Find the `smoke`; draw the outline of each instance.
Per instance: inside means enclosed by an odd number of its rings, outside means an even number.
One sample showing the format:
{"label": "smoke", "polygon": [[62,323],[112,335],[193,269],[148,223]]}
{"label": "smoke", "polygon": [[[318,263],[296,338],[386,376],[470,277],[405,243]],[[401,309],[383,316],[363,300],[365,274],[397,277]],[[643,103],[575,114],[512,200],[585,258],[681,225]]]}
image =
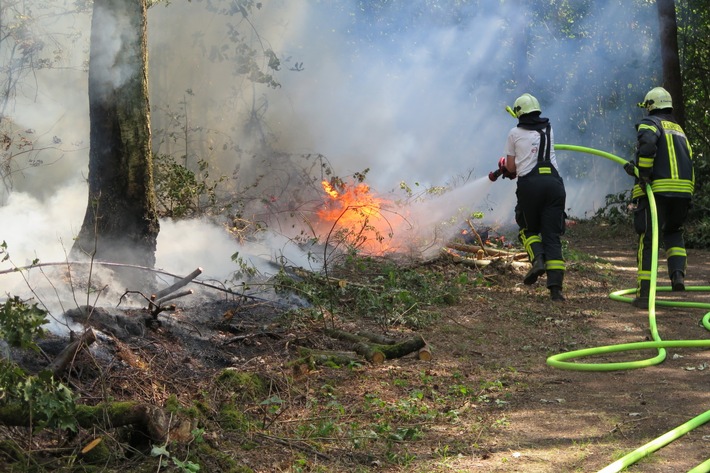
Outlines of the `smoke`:
{"label": "smoke", "polygon": [[126,35],[132,31],[128,18],[115,15],[112,11],[104,9],[101,5],[96,5],[93,11],[93,18],[94,28],[101,33],[92,36],[91,53],[92,60],[97,62],[96,68],[92,69],[96,73],[95,82],[102,85],[95,90],[114,90],[120,88],[138,72],[136,66],[139,64],[129,64],[119,58],[123,45],[128,39]]}
{"label": "smoke", "polygon": [[[536,95],[554,128],[556,142],[590,146],[630,158],[635,116],[632,108],[658,75],[655,7],[611,1],[586,2],[587,12],[568,19],[566,31],[544,18],[534,2],[400,0],[388,2],[266,0],[245,19],[205,9],[208,2],[172,2],[148,9],[151,114],[155,152],[181,157],[193,168],[201,158],[210,162],[213,176],[233,177],[229,184],[251,203],[245,210],[245,217],[271,215],[270,228],[277,230],[248,243],[234,240],[219,227],[204,222],[161,222],[156,267],[183,274],[203,265],[207,276],[223,280],[236,270],[235,253],[268,273],[269,262],[283,258],[305,265],[313,264],[308,252],[291,242],[302,230],[298,213],[319,199],[317,181],[330,175],[347,176],[367,170],[366,180],[375,193],[401,200],[401,188],[448,187],[451,191],[407,207],[407,225],[398,226],[397,242],[432,241],[435,226],[470,211],[483,211],[485,223],[512,225],[515,184],[505,179],[490,184],[485,176],[496,167],[509,129],[516,123],[504,110],[524,91]],[[85,207],[89,125],[86,69],[90,16],[53,17],[45,29],[82,31],[84,43],[68,44],[61,68],[41,70],[20,90],[8,115],[17,130],[36,129],[54,149],[32,154],[52,166],[24,166],[12,176],[12,190],[1,208],[3,225],[1,240],[6,240],[16,261],[64,259],[64,249],[79,230]],[[604,196],[630,187],[629,179],[618,167],[598,157],[559,152],[557,157],[568,191],[568,215],[587,218],[604,205]],[[236,74],[234,31],[260,53],[254,60],[265,68],[261,50],[273,50],[282,61],[274,77],[282,85],[274,89]],[[126,74],[111,67],[117,43],[106,41],[106,79],[118,85]],[[121,19],[95,15],[111,39],[120,40]],[[326,166],[312,156],[325,157]]]}

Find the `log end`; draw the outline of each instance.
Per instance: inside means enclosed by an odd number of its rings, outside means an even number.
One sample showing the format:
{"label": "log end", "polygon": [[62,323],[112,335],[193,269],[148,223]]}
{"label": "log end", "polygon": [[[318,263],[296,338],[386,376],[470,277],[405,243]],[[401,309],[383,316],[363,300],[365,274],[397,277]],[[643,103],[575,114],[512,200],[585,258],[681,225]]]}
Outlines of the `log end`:
{"label": "log end", "polygon": [[374,351],[369,358],[369,361],[373,364],[383,364],[386,358],[385,356],[382,352],[378,351]]}
{"label": "log end", "polygon": [[426,361],[431,361],[433,357],[431,351],[429,347],[422,347],[418,352],[417,356],[419,360]]}

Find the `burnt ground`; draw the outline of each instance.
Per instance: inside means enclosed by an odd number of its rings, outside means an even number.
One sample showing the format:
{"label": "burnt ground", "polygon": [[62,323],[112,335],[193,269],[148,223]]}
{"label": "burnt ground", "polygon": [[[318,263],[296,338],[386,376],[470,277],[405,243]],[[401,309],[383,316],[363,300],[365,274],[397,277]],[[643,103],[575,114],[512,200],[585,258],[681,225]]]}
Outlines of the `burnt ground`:
{"label": "burnt ground", "polygon": [[[557,369],[545,363],[548,357],[565,351],[649,340],[649,313],[609,298],[610,292],[635,286],[635,236],[627,230],[580,223],[570,227],[565,238],[567,249],[566,302],[551,303],[542,279],[531,287],[520,283],[526,269],[494,264],[481,269],[443,258],[428,267],[450,276],[483,274],[482,283],[470,288],[454,305],[437,309],[441,317],[416,331],[432,348],[433,360],[424,362],[411,355],[374,365],[363,362],[350,367],[318,365],[309,370],[294,370],[290,363],[297,358],[296,346],[342,351],[349,348],[323,334],[323,321],[265,300],[216,295],[214,300],[197,304],[182,301],[174,312],[159,314],[159,323],[138,331],[107,325],[89,352],[80,352],[67,379],[83,403],[129,399],[168,409],[176,419],[187,418],[202,432],[167,447],[177,457],[201,465],[200,471],[307,472],[596,472],[623,456],[710,409],[710,360],[706,348],[670,348],[663,363],[641,369],[599,372]],[[53,431],[32,434],[25,428],[0,429],[1,437],[42,458],[20,463],[36,465],[30,471],[90,471],[78,451],[95,437],[103,438],[111,453],[97,471],[190,471],[133,446],[118,432],[89,428],[69,437]],[[695,429],[631,467],[629,471],[684,473],[710,457],[710,427],[710,423]],[[710,339],[700,322],[708,308],[657,307],[658,332],[664,340]],[[689,249],[688,286],[707,286],[710,280],[710,252]],[[654,357],[656,349],[615,354],[592,361],[624,361]],[[709,302],[707,292],[660,293],[660,299]],[[382,330],[363,320],[327,320],[345,330]],[[51,339],[42,343],[49,358],[63,346],[62,340]],[[225,373],[254,374],[257,381],[228,382]],[[4,471],[26,471],[3,452]],[[408,338],[414,331],[389,326],[388,336]],[[142,310],[118,313],[138,321],[147,318]],[[18,357],[29,367],[43,364],[40,357]],[[107,310],[106,320],[116,320],[116,309]]]}

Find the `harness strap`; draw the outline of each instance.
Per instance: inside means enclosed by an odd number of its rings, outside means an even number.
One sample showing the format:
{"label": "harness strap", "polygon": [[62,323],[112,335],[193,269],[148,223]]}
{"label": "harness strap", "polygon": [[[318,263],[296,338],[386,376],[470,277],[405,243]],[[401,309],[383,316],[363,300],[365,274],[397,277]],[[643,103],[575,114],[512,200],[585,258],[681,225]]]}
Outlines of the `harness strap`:
{"label": "harness strap", "polygon": [[551,147],[550,144],[550,133],[551,127],[548,123],[544,130],[537,130],[540,135],[540,143],[537,160],[539,164],[550,162]]}

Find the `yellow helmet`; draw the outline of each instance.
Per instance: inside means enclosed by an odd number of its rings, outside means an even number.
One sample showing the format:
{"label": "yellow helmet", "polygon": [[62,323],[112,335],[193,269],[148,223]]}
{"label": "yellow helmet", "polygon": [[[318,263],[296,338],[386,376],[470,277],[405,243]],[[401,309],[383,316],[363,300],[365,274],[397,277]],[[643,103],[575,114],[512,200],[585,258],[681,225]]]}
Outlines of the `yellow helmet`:
{"label": "yellow helmet", "polygon": [[662,87],[655,87],[648,92],[645,97],[643,102],[639,103],[638,106],[642,108],[646,108],[650,113],[653,110],[659,109],[672,108],[672,98],[669,92]]}
{"label": "yellow helmet", "polygon": [[521,116],[528,113],[535,112],[535,111],[540,112],[541,110],[538,100],[535,97],[528,93],[525,93],[516,99],[514,103],[513,110],[515,116],[519,118]]}

